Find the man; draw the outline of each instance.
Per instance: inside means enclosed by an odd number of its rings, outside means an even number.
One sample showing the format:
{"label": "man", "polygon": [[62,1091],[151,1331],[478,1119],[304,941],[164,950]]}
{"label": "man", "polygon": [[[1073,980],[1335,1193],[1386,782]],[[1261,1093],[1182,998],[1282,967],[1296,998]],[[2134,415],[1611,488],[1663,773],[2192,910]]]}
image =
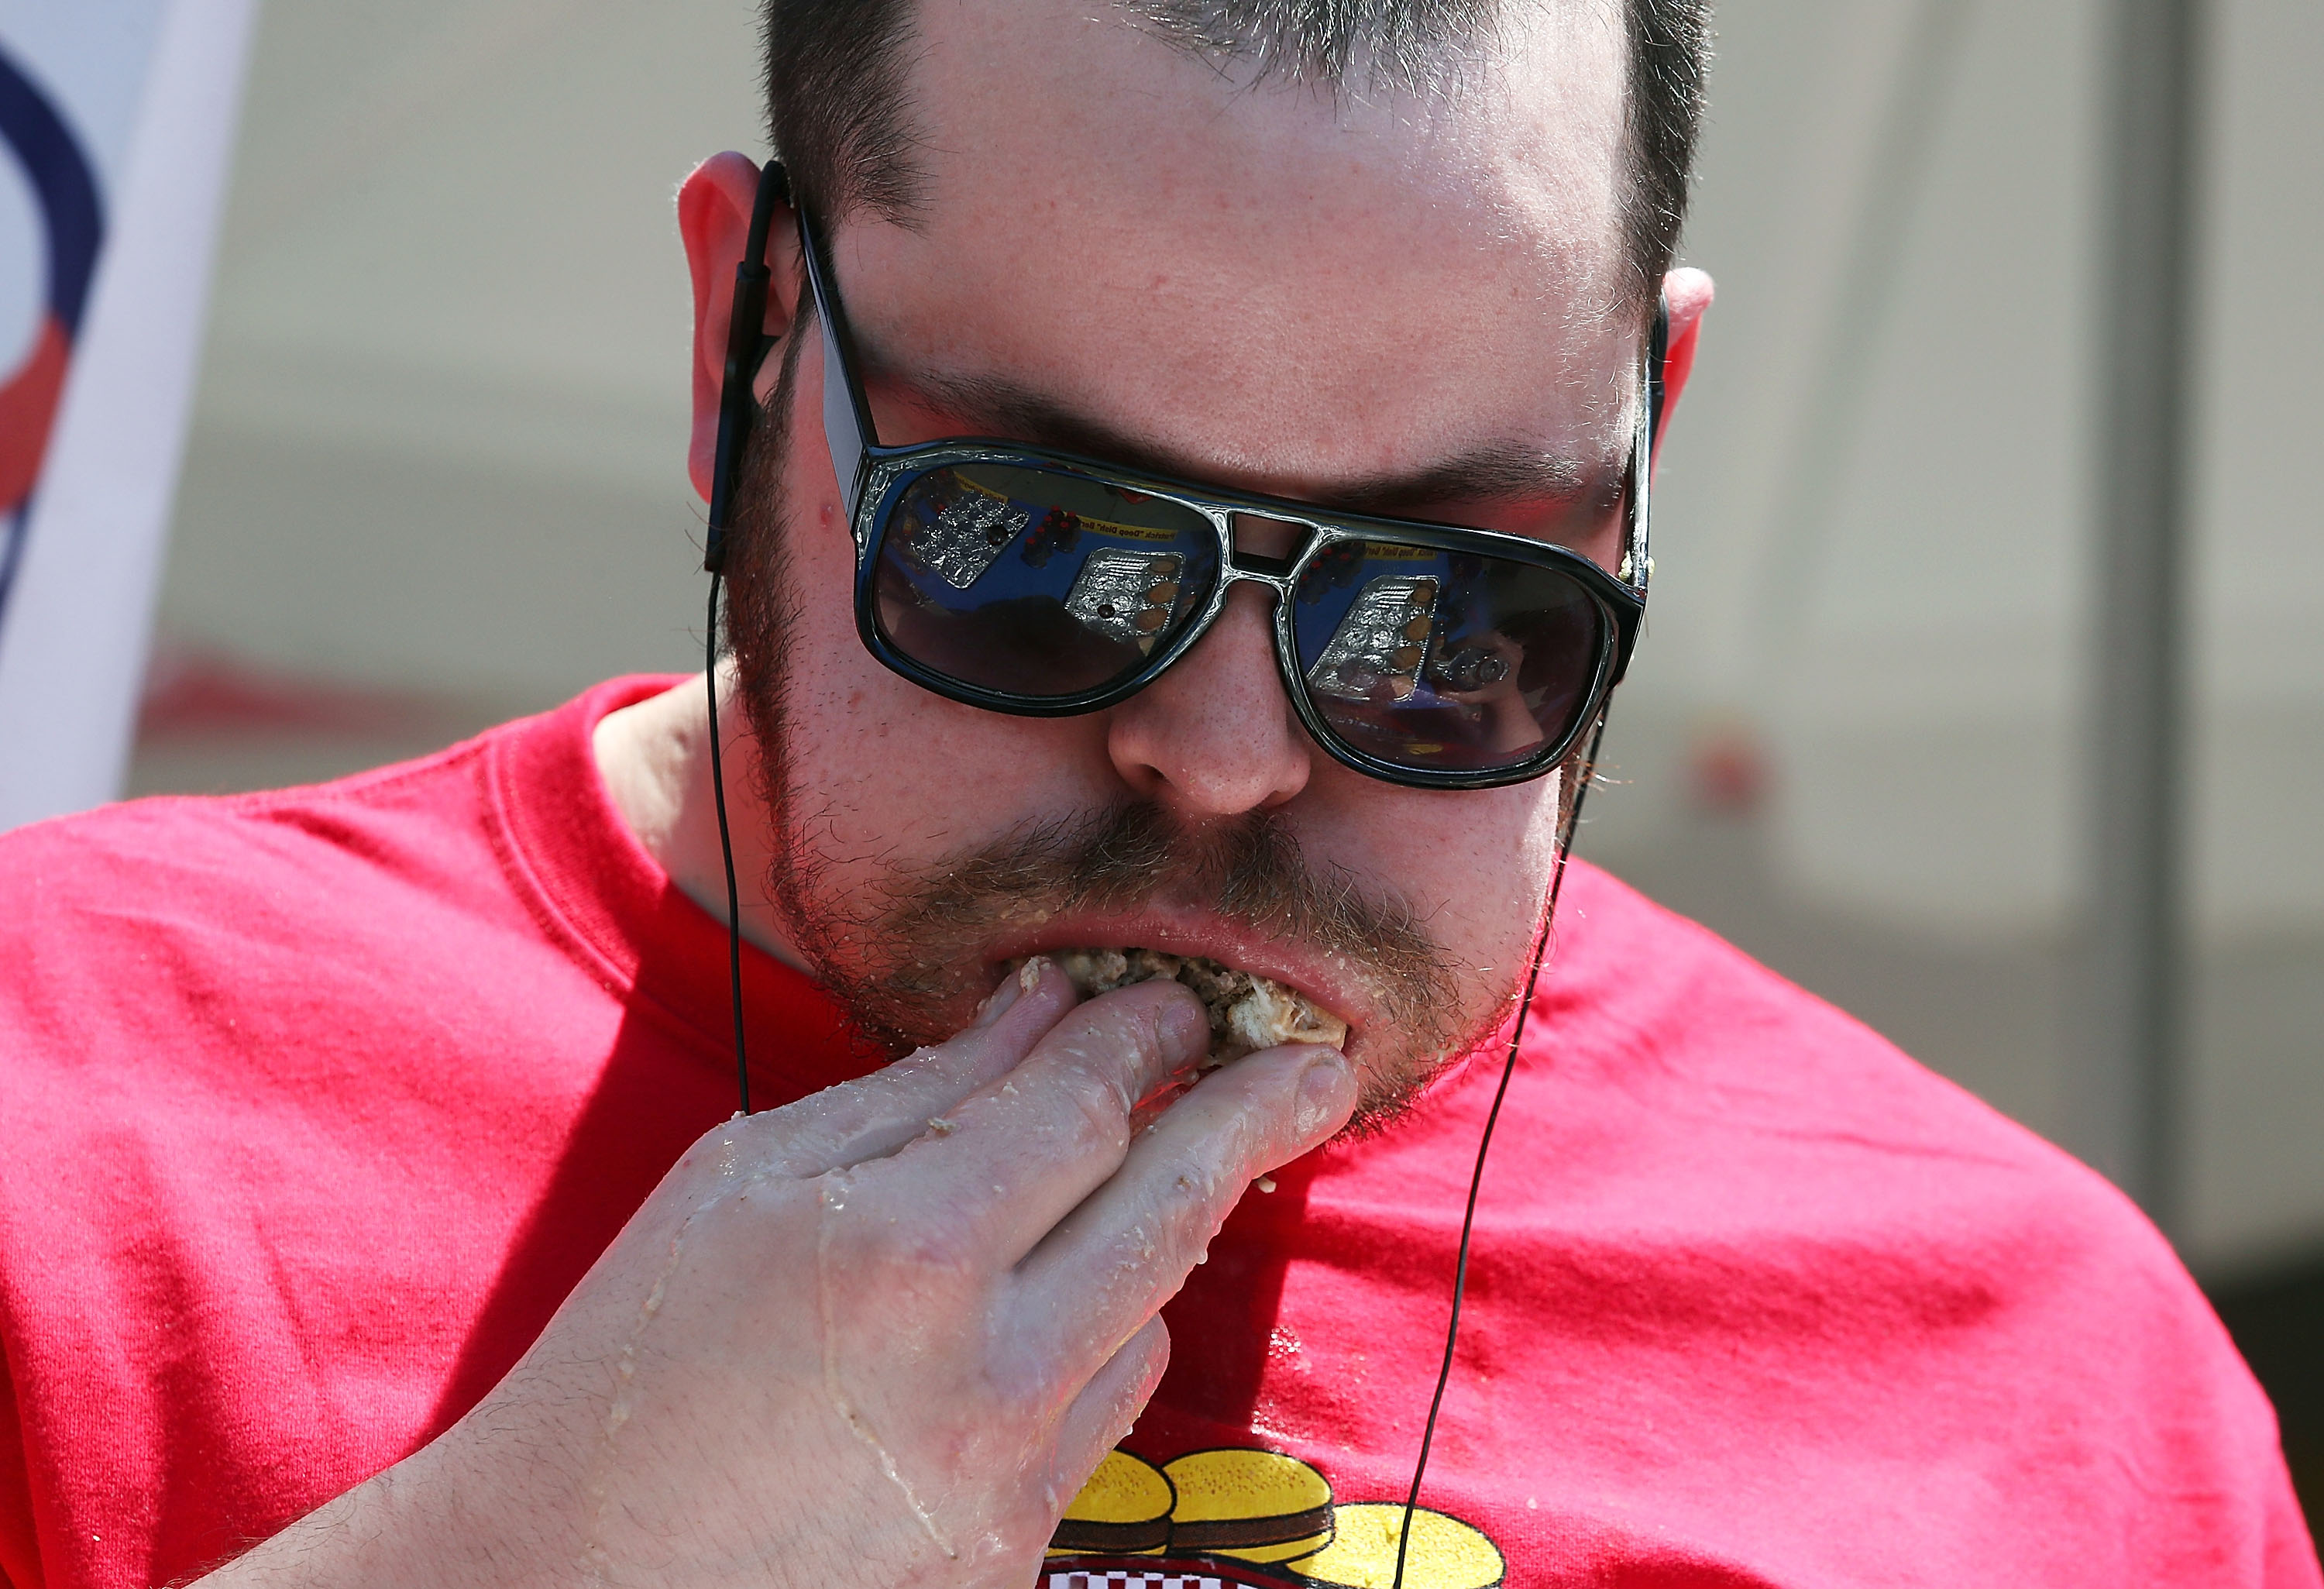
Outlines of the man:
{"label": "man", "polygon": [[[2103,1185],[1836,1015],[1576,862],[1536,997],[1520,1012],[1593,723],[1637,630],[1655,382],[1679,396],[1711,284],[1672,270],[1706,27],[1691,0],[1367,5],[774,0],[769,79],[781,178],[724,154],[688,179],[678,207],[696,291],[694,468],[733,584],[716,741],[702,680],[625,680],[433,759],[314,790],[124,808],[14,835],[5,846],[9,1157],[0,1260],[12,1437],[0,1442],[0,1566],[14,1584],[659,1582],[889,1584],[2317,1584],[2264,1403],[2163,1243]],[[1264,1047],[1186,1085],[1214,1043],[1212,1011],[1165,977],[1084,999],[1063,966],[1213,961],[1342,1043]],[[1432,1417],[1471,1173],[1517,1016],[1525,1032],[1481,1183],[1457,1354]],[[732,818],[752,1116],[733,1119],[722,823]]]}

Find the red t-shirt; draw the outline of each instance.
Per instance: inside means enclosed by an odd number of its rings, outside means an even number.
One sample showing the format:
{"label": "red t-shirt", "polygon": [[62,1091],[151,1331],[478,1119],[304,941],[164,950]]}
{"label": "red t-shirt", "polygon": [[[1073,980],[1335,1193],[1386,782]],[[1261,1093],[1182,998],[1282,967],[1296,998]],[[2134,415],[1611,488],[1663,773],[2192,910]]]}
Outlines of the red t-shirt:
{"label": "red t-shirt", "polygon": [[[668,681],[628,679],[431,758],[324,787],[222,799],[153,799],[18,831],[0,842],[0,1569],[17,1589],[151,1585],[198,1571],[422,1446],[495,1383],[682,1149],[733,1110],[724,931],[671,887],[610,807],[589,753],[593,724]],[[1483,1190],[1465,1323],[1406,1578],[1412,1589],[1553,1584],[2318,1585],[2265,1401],[2166,1244],[2100,1179],[1704,932],[1577,863]],[[1466,1178],[1494,1076],[1483,1067],[1444,1085],[1388,1137],[1315,1153],[1247,1198],[1169,1313],[1176,1355],[1155,1404],[1068,1514],[1048,1583],[1386,1584],[1394,1526],[1436,1370]],[[759,1096],[779,1104],[867,1067],[832,1006],[803,977],[745,950]]]}

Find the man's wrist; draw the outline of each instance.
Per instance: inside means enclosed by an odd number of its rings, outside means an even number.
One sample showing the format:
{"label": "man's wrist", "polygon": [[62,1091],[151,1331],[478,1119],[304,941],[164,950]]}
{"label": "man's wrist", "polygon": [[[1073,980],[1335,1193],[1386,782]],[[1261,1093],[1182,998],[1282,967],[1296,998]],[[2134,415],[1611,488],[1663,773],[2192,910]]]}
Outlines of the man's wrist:
{"label": "man's wrist", "polygon": [[[199,1581],[198,1589],[561,1589],[578,1575],[551,1570],[554,1556],[539,1535],[539,1510],[500,1506],[491,1517],[479,1511],[482,1492],[455,1482],[440,1447],[422,1451],[327,1502]],[[528,1514],[522,1519],[503,1515],[512,1510]]]}

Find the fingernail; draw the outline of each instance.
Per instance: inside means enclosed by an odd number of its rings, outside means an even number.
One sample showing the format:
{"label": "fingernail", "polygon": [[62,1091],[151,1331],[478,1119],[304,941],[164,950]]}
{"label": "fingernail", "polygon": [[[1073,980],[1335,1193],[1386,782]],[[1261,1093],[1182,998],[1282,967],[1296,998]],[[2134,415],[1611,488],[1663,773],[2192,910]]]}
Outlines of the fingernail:
{"label": "fingernail", "polygon": [[1025,987],[1021,975],[1012,975],[1005,977],[986,997],[978,1008],[971,1030],[980,1030],[991,1026],[1011,1007]]}
{"label": "fingernail", "polygon": [[1351,1090],[1352,1074],[1346,1059],[1336,1051],[1325,1050],[1304,1071],[1298,1087],[1296,1112],[1296,1126],[1302,1138],[1311,1138],[1335,1127],[1349,1111],[1348,1093]]}

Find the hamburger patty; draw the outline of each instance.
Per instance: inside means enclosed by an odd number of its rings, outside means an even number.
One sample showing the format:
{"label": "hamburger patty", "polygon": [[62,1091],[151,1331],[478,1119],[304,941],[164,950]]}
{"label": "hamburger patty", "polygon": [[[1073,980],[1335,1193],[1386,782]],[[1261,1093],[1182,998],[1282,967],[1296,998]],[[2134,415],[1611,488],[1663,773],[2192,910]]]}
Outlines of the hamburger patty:
{"label": "hamburger patty", "polygon": [[1081,949],[1060,951],[1051,956],[1086,997],[1157,978],[1177,980],[1197,994],[1208,1012],[1214,1041],[1208,1066],[1222,1065],[1258,1049],[1284,1044],[1305,1043],[1342,1046],[1349,1031],[1345,1022],[1279,983],[1199,956],[1179,956],[1141,947],[1123,949]]}

